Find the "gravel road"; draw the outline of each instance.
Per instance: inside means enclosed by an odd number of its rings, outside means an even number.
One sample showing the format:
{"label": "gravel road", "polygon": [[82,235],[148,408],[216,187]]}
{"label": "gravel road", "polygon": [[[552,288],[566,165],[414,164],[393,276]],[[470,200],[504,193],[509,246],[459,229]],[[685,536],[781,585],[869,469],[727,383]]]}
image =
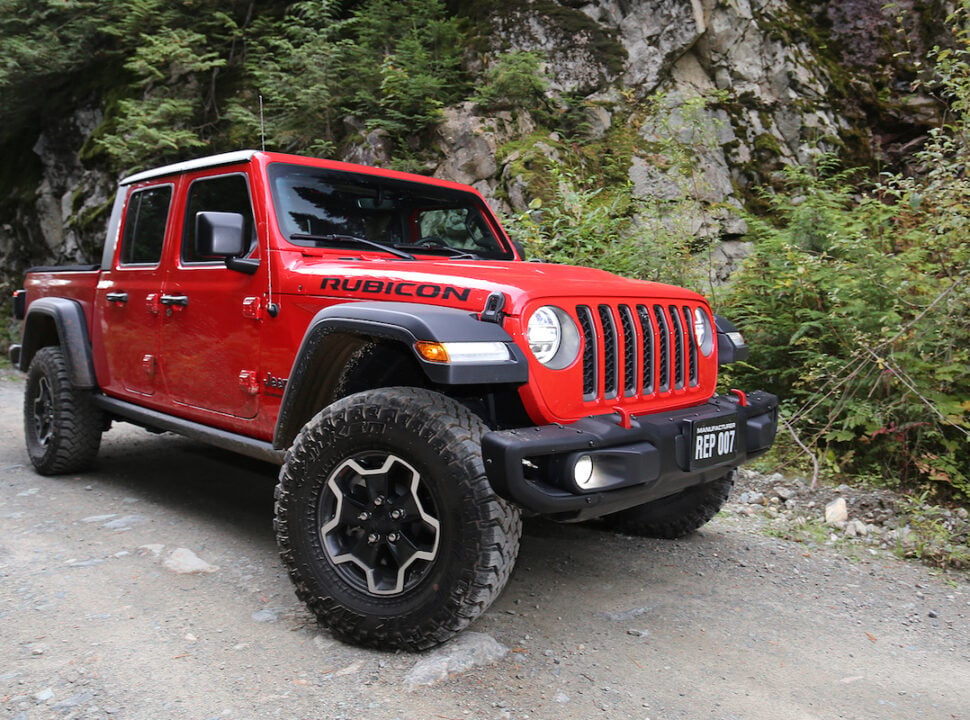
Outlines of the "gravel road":
{"label": "gravel road", "polygon": [[425,655],[365,651],[334,641],[299,604],[278,559],[272,527],[272,494],[276,469],[169,435],[153,435],[122,423],[105,436],[98,468],[80,477],[45,478],[32,473],[23,446],[21,418],[22,377],[5,369],[0,372],[0,716],[9,718],[250,719],[278,718],[419,720],[582,718],[764,720],[899,718],[926,720],[970,719],[970,579],[863,551],[856,557],[758,535],[753,521],[731,506],[701,532],[684,541],[652,541],[611,534],[593,527],[527,522],[519,562],[505,594],[458,640]]}

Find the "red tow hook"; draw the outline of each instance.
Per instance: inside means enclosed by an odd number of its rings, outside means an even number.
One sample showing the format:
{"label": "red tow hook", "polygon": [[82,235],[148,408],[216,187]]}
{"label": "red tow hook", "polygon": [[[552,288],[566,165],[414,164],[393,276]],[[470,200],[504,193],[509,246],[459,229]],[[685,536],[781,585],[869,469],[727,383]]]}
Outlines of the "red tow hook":
{"label": "red tow hook", "polygon": [[731,389],[730,393],[734,394],[737,397],[738,405],[742,407],[747,407],[748,405],[747,395],[744,391],[737,389]]}
{"label": "red tow hook", "polygon": [[620,417],[620,420],[618,424],[621,428],[628,429],[632,429],[632,413],[627,409],[621,406],[617,406],[612,408]]}

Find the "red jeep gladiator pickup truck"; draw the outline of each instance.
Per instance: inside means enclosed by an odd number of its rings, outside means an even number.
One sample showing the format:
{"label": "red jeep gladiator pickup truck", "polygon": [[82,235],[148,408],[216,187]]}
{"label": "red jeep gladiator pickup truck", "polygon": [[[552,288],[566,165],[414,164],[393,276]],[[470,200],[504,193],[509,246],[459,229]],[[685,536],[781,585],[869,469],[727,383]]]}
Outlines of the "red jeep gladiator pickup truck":
{"label": "red jeep gladiator pickup truck", "polygon": [[240,151],[158,168],[122,179],[111,216],[103,258],[98,266],[32,268],[14,302],[23,337],[9,352],[14,365],[27,373],[24,407],[26,446],[39,474],[78,473],[91,465],[111,421],[128,421],[156,431],[171,431],[280,464],[275,525],[282,556],[299,596],[336,636],[361,645],[422,650],[444,641],[482,614],[505,586],[518,551],[522,512],[569,523],[595,518],[623,532],[669,537],[684,535],[708,521],[726,501],[738,465],[770,448],[777,425],[777,399],[763,392],[716,394],[718,365],[743,357],[747,350],[733,325],[715,316],[703,297],[678,287],[626,279],[592,269],[527,262],[476,190],[455,183],[392,171],[267,152]]}

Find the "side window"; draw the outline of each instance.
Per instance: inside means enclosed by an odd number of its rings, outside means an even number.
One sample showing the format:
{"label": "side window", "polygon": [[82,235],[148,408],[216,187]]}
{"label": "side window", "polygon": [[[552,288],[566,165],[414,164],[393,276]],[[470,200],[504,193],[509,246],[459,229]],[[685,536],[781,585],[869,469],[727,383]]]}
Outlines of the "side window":
{"label": "side window", "polygon": [[244,219],[244,232],[250,239],[250,248],[256,244],[255,227],[247,180],[244,174],[235,174],[195,180],[189,187],[186,205],[186,212],[182,236],[181,257],[182,263],[212,262],[212,259],[199,256],[196,250],[195,235],[196,215],[203,211],[231,212],[241,214]]}
{"label": "side window", "polygon": [[172,187],[167,185],[147,188],[133,192],[129,199],[121,245],[120,265],[131,265],[158,264],[161,257],[167,219],[172,197]]}

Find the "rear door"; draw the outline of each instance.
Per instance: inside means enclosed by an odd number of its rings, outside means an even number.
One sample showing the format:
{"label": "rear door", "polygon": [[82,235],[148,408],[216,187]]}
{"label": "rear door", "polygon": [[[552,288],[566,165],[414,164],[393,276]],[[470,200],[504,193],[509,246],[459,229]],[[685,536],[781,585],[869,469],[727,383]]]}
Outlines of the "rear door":
{"label": "rear door", "polygon": [[245,172],[210,171],[184,177],[185,200],[179,209],[177,238],[160,300],[163,307],[159,350],[165,386],[170,402],[207,422],[216,422],[206,415],[213,413],[247,419],[256,416],[260,383],[258,375],[260,352],[259,343],[264,288],[267,282],[267,270],[263,261],[253,275],[227,268],[224,260],[200,257],[195,249],[195,220],[199,211],[237,212],[243,216],[245,232],[250,241],[250,259],[259,260],[260,253],[248,179]]}
{"label": "rear door", "polygon": [[154,395],[157,389],[158,371],[158,333],[160,309],[159,301],[164,275],[162,264],[163,250],[172,212],[175,187],[170,181],[135,188],[129,191],[118,246],[110,273],[102,273],[96,305],[99,309],[100,334],[109,377],[101,379],[102,385],[109,394],[132,397]]}

